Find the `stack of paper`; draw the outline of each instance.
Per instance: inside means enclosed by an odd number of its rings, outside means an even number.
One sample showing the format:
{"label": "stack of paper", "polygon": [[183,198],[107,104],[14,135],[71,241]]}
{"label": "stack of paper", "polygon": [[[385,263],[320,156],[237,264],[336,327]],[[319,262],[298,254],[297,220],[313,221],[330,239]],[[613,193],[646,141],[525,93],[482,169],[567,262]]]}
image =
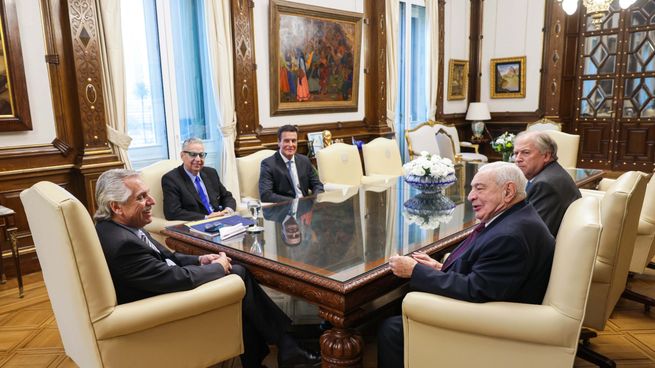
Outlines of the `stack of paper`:
{"label": "stack of paper", "polygon": [[246,227],[242,224],[240,223],[235,224],[237,225],[229,226],[224,226],[219,229],[219,233],[222,241],[223,240],[224,240],[234,236],[242,233],[246,231]]}

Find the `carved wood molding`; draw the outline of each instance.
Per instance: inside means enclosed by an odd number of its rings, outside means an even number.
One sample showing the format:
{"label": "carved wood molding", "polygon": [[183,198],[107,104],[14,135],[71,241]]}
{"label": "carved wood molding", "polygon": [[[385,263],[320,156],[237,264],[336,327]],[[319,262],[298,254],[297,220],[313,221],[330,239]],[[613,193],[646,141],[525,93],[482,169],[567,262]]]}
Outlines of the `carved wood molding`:
{"label": "carved wood molding", "polygon": [[365,117],[364,121],[371,133],[383,135],[391,131],[387,124],[387,103],[386,94],[387,90],[386,79],[386,24],[385,19],[386,11],[384,1],[369,0],[365,0],[364,5],[364,11],[365,23],[363,31],[364,39],[364,45],[366,45],[366,54],[364,55],[365,85]]}
{"label": "carved wood molding", "polygon": [[249,0],[231,0],[234,65],[234,89],[237,120],[237,139],[234,146],[238,148],[255,146],[260,144],[257,134],[257,129],[259,124],[257,87],[254,40],[253,10],[254,2]]}
{"label": "carved wood molding", "polygon": [[470,61],[469,66],[469,79],[468,102],[475,102],[480,100],[481,82],[481,51],[482,32],[483,10],[484,0],[470,0],[470,20],[469,51],[469,57]]}
{"label": "carved wood molding", "polygon": [[73,0],[68,2],[68,8],[73,56],[75,69],[78,99],[84,146],[84,150],[105,149],[109,147],[107,138],[105,118],[105,110],[103,97],[102,74],[102,69],[100,57],[100,45],[97,12],[94,1],[90,0]]}
{"label": "carved wood molding", "polygon": [[560,101],[562,92],[563,64],[563,57],[566,39],[564,31],[564,25],[566,21],[566,15],[556,0],[547,1],[545,12],[544,45],[540,86],[540,107],[545,113],[545,115],[554,120],[559,120],[560,110]]}

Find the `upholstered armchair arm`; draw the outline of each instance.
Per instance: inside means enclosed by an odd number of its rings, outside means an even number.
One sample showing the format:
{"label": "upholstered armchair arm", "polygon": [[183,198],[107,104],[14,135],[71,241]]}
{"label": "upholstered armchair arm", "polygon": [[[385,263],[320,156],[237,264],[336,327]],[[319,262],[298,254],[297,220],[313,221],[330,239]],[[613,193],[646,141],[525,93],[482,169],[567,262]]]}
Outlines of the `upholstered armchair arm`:
{"label": "upholstered armchair arm", "polygon": [[245,285],[238,275],[229,275],[214,281],[209,282],[191,290],[164,294],[133,302],[116,306],[113,311],[104,318],[93,323],[96,335],[99,340],[112,338],[130,334],[148,329],[171,322],[178,321],[241,302],[245,294]]}
{"label": "upholstered armchair arm", "polygon": [[464,141],[460,141],[460,147],[465,148],[473,148],[475,153],[479,154],[479,146],[478,144],[474,144],[470,142]]}
{"label": "upholstered armchair arm", "polygon": [[593,197],[601,199],[604,197],[605,193],[605,191],[589,189],[580,189],[580,191],[583,197]]}
{"label": "upholstered armchair arm", "polygon": [[403,301],[403,317],[415,322],[440,328],[446,330],[473,335],[484,335],[500,339],[519,341],[540,345],[567,346],[572,340],[571,331],[579,332],[579,322],[551,306],[512,303],[506,302],[472,303],[421,292],[410,292]]}
{"label": "upholstered armchair arm", "polygon": [[389,186],[389,183],[396,183],[398,176],[390,175],[375,174],[373,175],[368,175],[362,176],[361,181],[362,185],[370,185],[374,186],[376,185]]}
{"label": "upholstered armchair arm", "polygon": [[652,222],[642,218],[639,222],[637,235],[650,235],[654,233],[655,233],[655,223]]}
{"label": "upholstered armchair arm", "polygon": [[607,191],[612,184],[617,180],[615,179],[613,179],[603,178],[599,183],[597,187],[598,190],[603,191]]}

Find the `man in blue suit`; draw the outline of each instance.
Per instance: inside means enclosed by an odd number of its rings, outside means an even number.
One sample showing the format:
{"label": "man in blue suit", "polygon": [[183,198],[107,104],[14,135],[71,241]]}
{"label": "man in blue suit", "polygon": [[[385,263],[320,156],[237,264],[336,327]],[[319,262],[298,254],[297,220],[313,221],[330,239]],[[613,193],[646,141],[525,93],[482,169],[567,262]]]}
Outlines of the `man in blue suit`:
{"label": "man in blue suit", "polygon": [[[389,261],[390,268],[397,277],[410,278],[411,290],[431,293],[471,302],[505,301],[536,304],[541,303],[547,287],[553,258],[555,240],[535,209],[526,200],[526,179],[518,167],[511,163],[495,162],[481,167],[472,181],[468,198],[480,223],[471,235],[456,248],[443,264],[422,253],[416,253],[409,256],[392,256]],[[378,333],[378,363],[380,367],[403,367],[403,331],[401,315],[385,320]]]}
{"label": "man in blue suit", "polygon": [[270,157],[262,161],[260,170],[259,187],[260,199],[264,202],[281,202],[323,192],[323,186],[309,160],[306,156],[297,153],[297,144],[298,132],[297,128],[291,125],[284,125],[277,130],[279,151]]}

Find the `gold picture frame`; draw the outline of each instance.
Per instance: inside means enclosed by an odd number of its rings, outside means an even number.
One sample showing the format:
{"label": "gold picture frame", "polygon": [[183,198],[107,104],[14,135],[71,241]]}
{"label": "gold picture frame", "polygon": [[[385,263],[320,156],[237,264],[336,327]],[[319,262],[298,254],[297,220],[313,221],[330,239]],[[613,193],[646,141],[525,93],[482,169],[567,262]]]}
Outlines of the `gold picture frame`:
{"label": "gold picture frame", "polygon": [[468,68],[469,62],[466,60],[450,59],[449,62],[448,89],[447,100],[462,100],[466,98],[468,86]]}
{"label": "gold picture frame", "polygon": [[526,82],[526,56],[519,57],[499,58],[490,60],[490,86],[491,98],[525,98],[526,94],[525,88]]}
{"label": "gold picture frame", "polygon": [[269,24],[270,102],[271,116],[297,114],[328,113],[358,111],[358,99],[363,14],[279,0],[271,0]]}

